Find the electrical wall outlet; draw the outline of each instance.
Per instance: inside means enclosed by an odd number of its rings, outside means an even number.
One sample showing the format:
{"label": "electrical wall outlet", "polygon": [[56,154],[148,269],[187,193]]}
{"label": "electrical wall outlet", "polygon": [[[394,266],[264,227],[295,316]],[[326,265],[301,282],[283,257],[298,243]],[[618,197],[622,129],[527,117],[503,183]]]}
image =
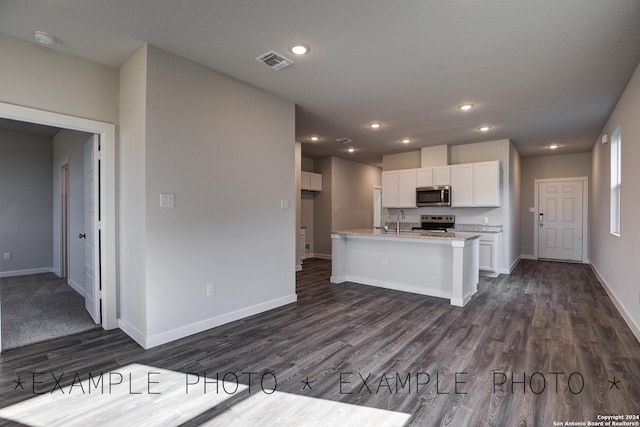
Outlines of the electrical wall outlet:
{"label": "electrical wall outlet", "polygon": [[206,291],[207,297],[209,297],[215,295],[215,288],[213,283],[209,283],[206,287]]}
{"label": "electrical wall outlet", "polygon": [[3,258],[5,261],[10,260],[11,260],[11,253],[9,252],[5,253],[4,252],[4,256]]}

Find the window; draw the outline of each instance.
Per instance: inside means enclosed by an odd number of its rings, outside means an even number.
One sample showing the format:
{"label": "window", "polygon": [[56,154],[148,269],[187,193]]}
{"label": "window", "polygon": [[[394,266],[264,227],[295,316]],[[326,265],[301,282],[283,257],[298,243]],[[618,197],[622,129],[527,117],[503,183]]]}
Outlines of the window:
{"label": "window", "polygon": [[610,163],[611,165],[611,186],[610,209],[610,233],[616,236],[620,236],[621,222],[620,217],[621,195],[621,127],[618,127],[614,132],[611,138]]}

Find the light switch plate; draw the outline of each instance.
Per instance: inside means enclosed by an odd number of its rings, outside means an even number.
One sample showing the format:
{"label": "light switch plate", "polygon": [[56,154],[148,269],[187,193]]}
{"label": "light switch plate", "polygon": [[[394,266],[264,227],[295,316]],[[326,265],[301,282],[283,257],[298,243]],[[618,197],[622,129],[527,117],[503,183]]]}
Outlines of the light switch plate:
{"label": "light switch plate", "polygon": [[534,207],[530,207],[529,206],[528,211],[531,213],[535,212],[535,208]]}
{"label": "light switch plate", "polygon": [[175,207],[175,195],[170,193],[161,193],[160,196],[160,207],[171,208]]}
{"label": "light switch plate", "polygon": [[288,209],[289,207],[289,201],[287,200],[281,200],[281,209]]}
{"label": "light switch plate", "polygon": [[7,252],[9,253],[4,253],[4,258],[5,262],[7,260],[11,260],[11,253]]}

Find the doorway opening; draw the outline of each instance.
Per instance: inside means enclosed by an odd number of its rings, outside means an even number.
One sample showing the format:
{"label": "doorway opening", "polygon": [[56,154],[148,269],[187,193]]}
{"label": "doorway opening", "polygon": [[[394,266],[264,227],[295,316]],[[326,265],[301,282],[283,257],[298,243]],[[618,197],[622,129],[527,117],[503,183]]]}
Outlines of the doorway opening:
{"label": "doorway opening", "polygon": [[[97,200],[94,206],[96,210],[95,220],[90,225],[95,230],[94,253],[99,254],[100,258],[95,266],[95,278],[101,286],[95,295],[98,299],[94,301],[98,312],[102,316],[98,320],[103,329],[113,329],[118,327],[117,315],[116,282],[115,278],[116,274],[115,197],[115,125],[108,123],[25,107],[0,102],[0,118],[43,125],[95,134],[95,140],[98,147],[94,155],[102,163],[93,170],[96,177],[94,185],[100,190],[93,193]],[[72,236],[69,231],[72,224],[68,221],[66,237],[68,242]],[[67,250],[66,256],[67,262],[71,256]],[[69,275],[69,264],[65,267]],[[0,344],[2,341],[2,336],[0,331]],[[55,210],[59,215],[61,210]]]}
{"label": "doorway opening", "polygon": [[571,178],[543,179],[534,179],[535,209],[534,236],[534,251],[538,259],[588,263],[588,177],[573,177]]}

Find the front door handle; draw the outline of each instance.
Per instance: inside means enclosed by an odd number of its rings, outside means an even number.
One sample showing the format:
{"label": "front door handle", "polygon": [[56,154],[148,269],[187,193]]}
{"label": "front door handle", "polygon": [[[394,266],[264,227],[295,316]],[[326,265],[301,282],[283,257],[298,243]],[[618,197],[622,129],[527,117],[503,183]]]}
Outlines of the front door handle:
{"label": "front door handle", "polygon": [[86,238],[86,233],[82,233],[77,236],[80,238]]}

